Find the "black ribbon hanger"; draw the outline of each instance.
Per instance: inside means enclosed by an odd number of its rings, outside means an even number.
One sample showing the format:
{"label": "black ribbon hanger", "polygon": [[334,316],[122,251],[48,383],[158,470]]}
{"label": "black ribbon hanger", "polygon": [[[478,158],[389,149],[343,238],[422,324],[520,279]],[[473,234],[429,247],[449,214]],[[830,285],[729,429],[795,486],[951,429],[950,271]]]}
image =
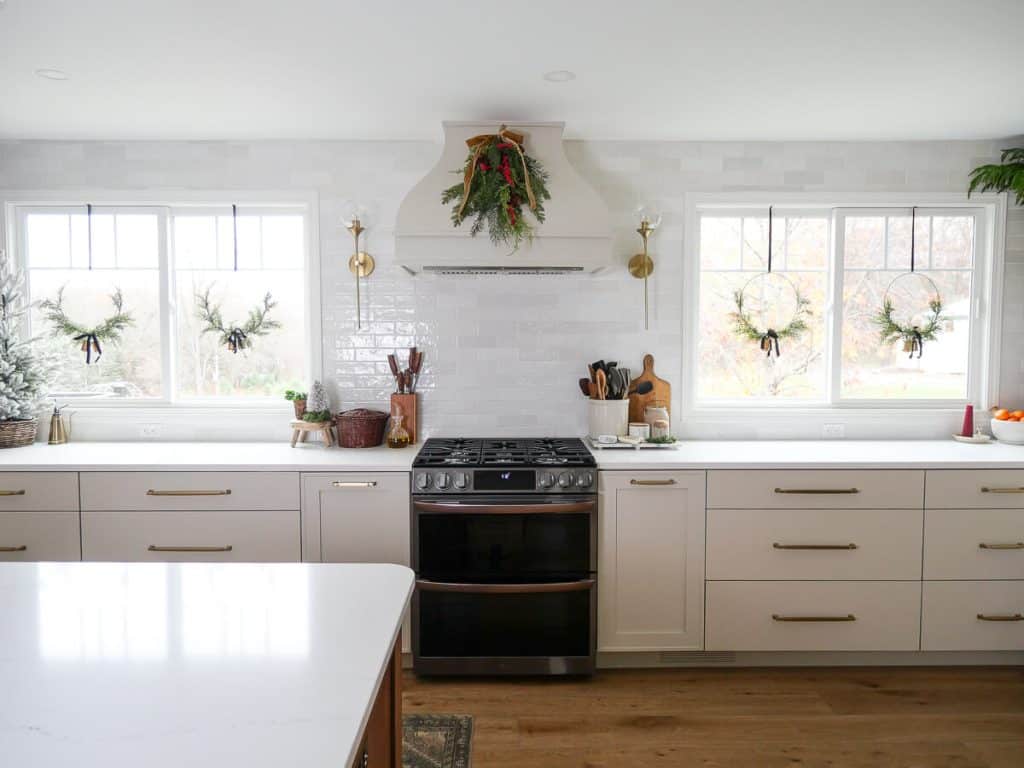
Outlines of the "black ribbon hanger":
{"label": "black ribbon hanger", "polygon": [[[776,358],[780,356],[779,338],[777,332],[773,329],[769,328],[761,338],[760,343],[760,348],[766,352],[766,357],[770,357],[774,348]],[[767,274],[771,274],[772,270],[772,263],[773,215],[773,206],[769,205],[768,228]]]}
{"label": "black ribbon hanger", "polygon": [[240,350],[245,350],[247,343],[247,335],[240,328],[234,327],[229,333],[227,337],[227,347],[234,355]]}
{"label": "black ribbon hanger", "polygon": [[74,341],[82,341],[81,350],[86,353],[86,363],[91,365],[93,350],[96,354],[95,358],[98,363],[102,355],[102,350],[99,339],[95,333],[89,332],[72,337]]}

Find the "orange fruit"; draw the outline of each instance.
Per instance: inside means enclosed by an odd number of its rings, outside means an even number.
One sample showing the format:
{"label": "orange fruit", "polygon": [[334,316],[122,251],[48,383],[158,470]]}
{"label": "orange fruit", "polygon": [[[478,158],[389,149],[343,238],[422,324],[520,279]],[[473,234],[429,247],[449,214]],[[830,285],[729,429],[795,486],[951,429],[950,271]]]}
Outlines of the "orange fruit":
{"label": "orange fruit", "polygon": [[993,416],[996,420],[1007,421],[1010,417],[1010,413],[1007,409],[1003,408],[999,408],[994,411]]}
{"label": "orange fruit", "polygon": [[1010,415],[1006,420],[1010,422],[1019,422],[1021,421],[1021,417],[1013,415]]}
{"label": "orange fruit", "polygon": [[1010,413],[1011,419],[1018,420],[1024,419],[1024,410],[1015,410]]}

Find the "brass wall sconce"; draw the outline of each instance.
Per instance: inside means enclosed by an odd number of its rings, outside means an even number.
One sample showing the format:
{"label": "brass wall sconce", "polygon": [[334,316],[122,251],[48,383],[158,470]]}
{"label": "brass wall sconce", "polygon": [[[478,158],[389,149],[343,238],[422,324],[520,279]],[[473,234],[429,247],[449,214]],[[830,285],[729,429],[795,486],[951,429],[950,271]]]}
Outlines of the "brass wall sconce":
{"label": "brass wall sconce", "polygon": [[357,329],[361,329],[361,296],[360,279],[368,277],[374,272],[375,264],[373,257],[359,248],[360,235],[366,229],[361,223],[360,219],[356,217],[347,222],[345,226],[354,235],[354,252],[349,260],[348,265],[355,278],[357,314]]}
{"label": "brass wall sconce", "polygon": [[654,270],[654,263],[648,253],[648,238],[660,225],[662,217],[660,213],[647,206],[640,206],[637,210],[639,225],[636,231],[641,236],[643,244],[643,252],[635,255],[628,261],[628,270],[634,278],[643,279],[644,315],[644,329],[649,330],[649,306],[648,279]]}

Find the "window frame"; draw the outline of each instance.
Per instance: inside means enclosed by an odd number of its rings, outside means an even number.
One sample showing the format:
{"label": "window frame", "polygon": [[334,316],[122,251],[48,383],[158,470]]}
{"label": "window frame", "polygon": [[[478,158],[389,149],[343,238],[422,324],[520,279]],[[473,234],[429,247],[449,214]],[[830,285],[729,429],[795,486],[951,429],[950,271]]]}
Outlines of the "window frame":
{"label": "window frame", "polygon": [[[969,401],[981,408],[992,407],[998,394],[1002,303],[1003,238],[997,234],[1005,231],[1006,195],[978,194],[968,199],[965,194],[951,193],[910,194],[904,193],[833,194],[803,193],[756,193],[708,193],[687,195],[683,244],[682,383],[683,430],[699,432],[710,425],[749,424],[753,415],[760,423],[775,426],[785,423],[797,429],[855,414],[881,425],[916,426],[938,415],[960,414]],[[970,358],[968,372],[968,391],[966,399],[893,400],[841,398],[841,302],[844,272],[841,262],[843,235],[839,223],[850,215],[876,212],[890,215],[917,205],[919,215],[966,212],[976,215]],[[827,377],[824,401],[751,399],[712,401],[697,400],[699,354],[698,345],[701,265],[700,260],[700,220],[707,212],[737,215],[765,215],[770,204],[781,214],[826,214],[830,223],[828,280],[829,288],[825,311],[825,361]]]}
{"label": "window frame", "polygon": [[[25,218],[32,213],[81,213],[87,202],[102,208],[102,213],[151,211],[158,214],[158,265],[159,275],[161,346],[161,396],[152,398],[114,398],[62,397],[61,401],[78,410],[145,411],[157,417],[162,412],[205,414],[214,411],[229,413],[290,413],[290,405],[279,398],[189,398],[175,396],[174,346],[176,342],[174,323],[175,298],[174,267],[171,256],[173,210],[194,210],[198,214],[221,213],[238,204],[241,214],[263,214],[285,209],[300,213],[304,218],[303,262],[305,303],[303,333],[306,340],[306,370],[302,373],[308,381],[322,378],[320,262],[318,222],[319,200],[315,192],[217,190],[137,193],[106,190],[19,190],[0,193],[0,209],[3,213],[2,240],[15,265],[25,273],[27,295],[31,297],[30,275],[27,268],[25,243],[18,239],[25,230]],[[23,322],[23,333],[32,333],[27,315]]]}

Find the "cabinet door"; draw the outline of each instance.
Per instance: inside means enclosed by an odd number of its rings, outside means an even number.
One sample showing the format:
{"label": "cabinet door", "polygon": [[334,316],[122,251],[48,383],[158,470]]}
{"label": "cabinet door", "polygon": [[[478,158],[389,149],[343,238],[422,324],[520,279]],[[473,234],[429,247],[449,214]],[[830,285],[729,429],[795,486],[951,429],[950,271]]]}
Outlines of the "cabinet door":
{"label": "cabinet door", "polygon": [[633,651],[699,649],[703,646],[705,515],[705,472],[616,471],[600,473],[600,516],[598,578],[599,610],[598,649],[602,651]]}

